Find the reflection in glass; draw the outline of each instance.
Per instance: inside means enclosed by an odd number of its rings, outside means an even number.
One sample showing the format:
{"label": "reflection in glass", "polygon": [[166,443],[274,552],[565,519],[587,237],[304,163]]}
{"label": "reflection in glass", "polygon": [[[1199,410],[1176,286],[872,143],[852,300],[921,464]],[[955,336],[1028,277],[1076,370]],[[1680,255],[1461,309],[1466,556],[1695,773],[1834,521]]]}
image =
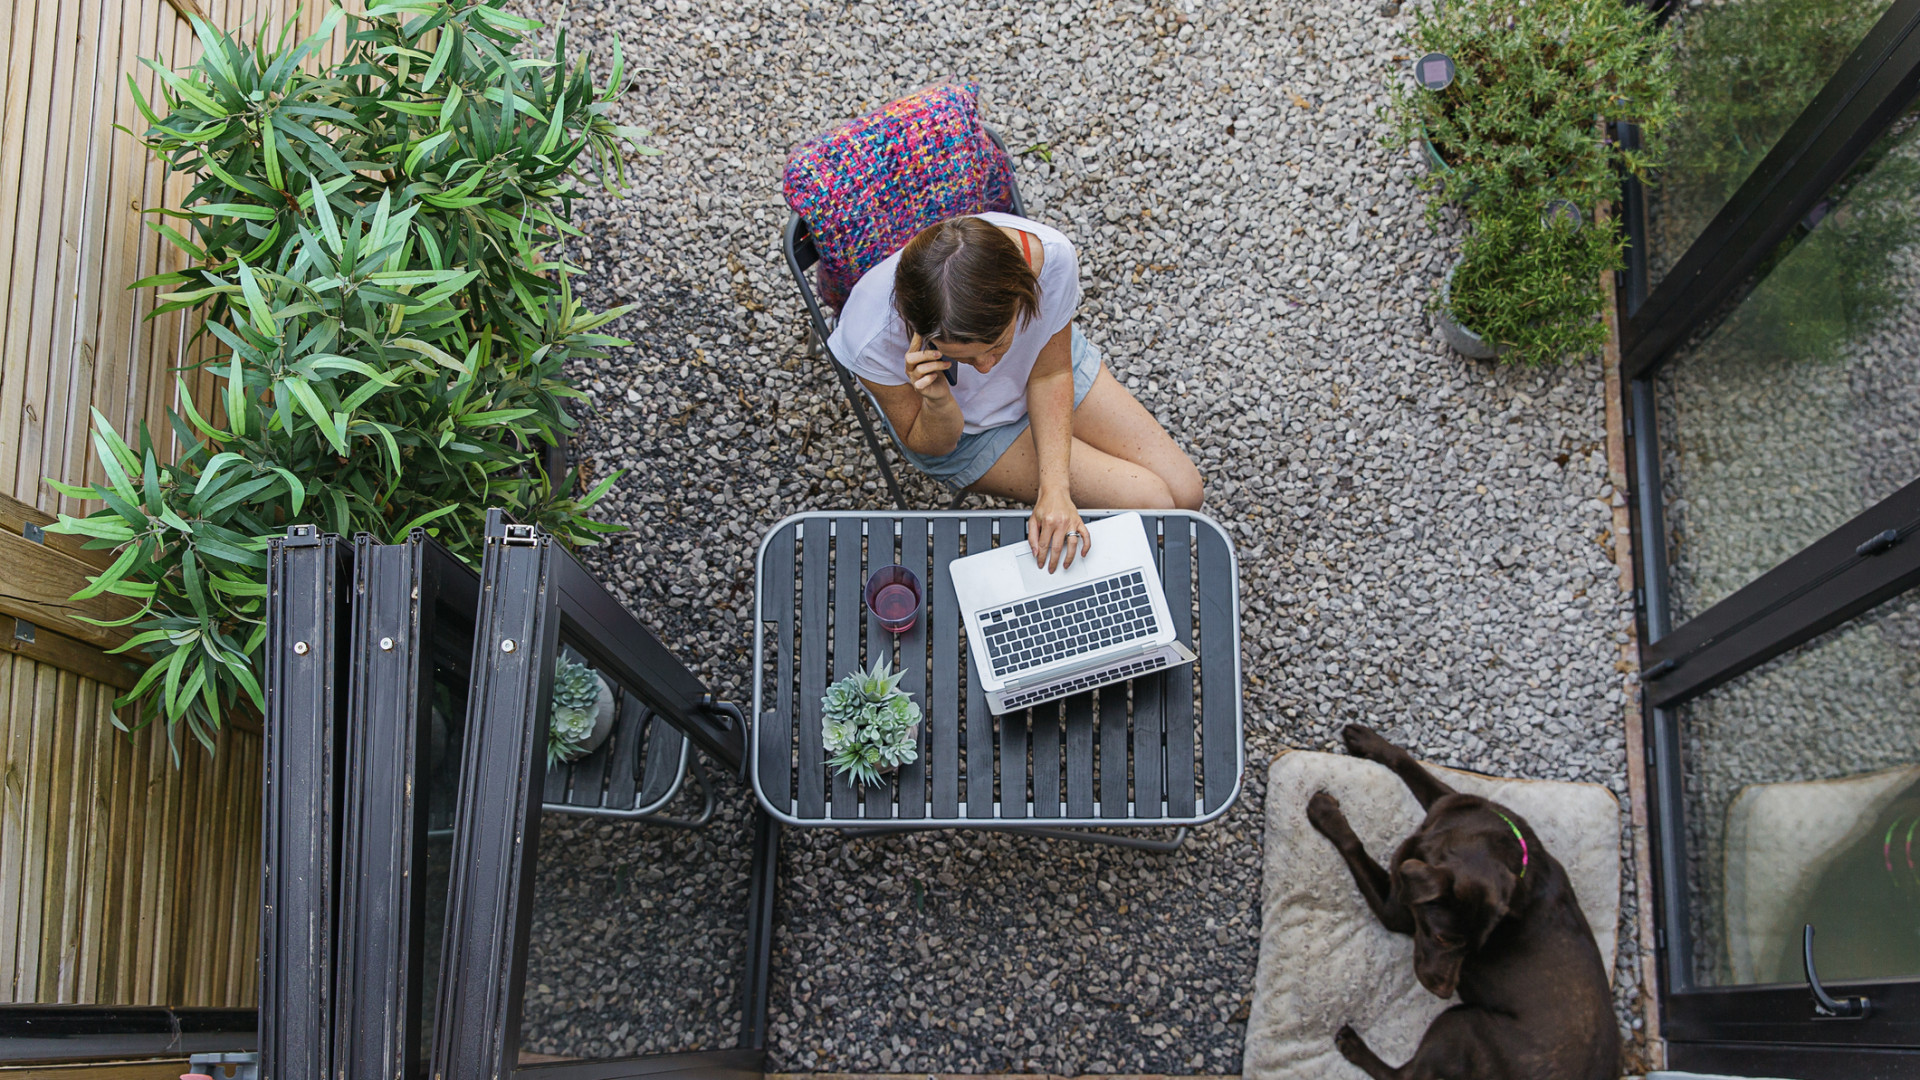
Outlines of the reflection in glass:
{"label": "reflection in glass", "polygon": [[1677,67],[1682,114],[1659,154],[1668,165],[1648,197],[1650,280],[1658,282],[1724,205],[1888,7],[1891,0],[1734,0],[1681,8],[1674,16],[1681,46]]}
{"label": "reflection in glass", "polygon": [[1920,976],[1920,592],[1910,592],[1684,706],[1681,711],[1695,980],[1706,986],[1802,981],[1801,927],[1816,925],[1815,957],[1822,980]]}
{"label": "reflection in glass", "polygon": [[1920,131],[1912,112],[1897,123],[1788,240],[1757,287],[1705,340],[1674,357],[1662,370],[1661,416],[1675,623],[1698,614],[1920,475],[1920,304]]}
{"label": "reflection in glass", "polygon": [[[602,1059],[733,1048],[742,1044],[754,800],[729,769],[698,766],[688,779],[684,736],[565,650],[557,665],[553,708],[568,730],[550,730],[533,899],[520,1037],[521,1063],[575,1059]],[[654,809],[655,820],[560,811],[565,806]],[[659,818],[700,822],[712,785],[713,818],[695,829],[663,825]]]}
{"label": "reflection in glass", "polygon": [[[457,633],[444,632],[436,639],[427,742],[427,770],[424,807],[428,822],[426,858],[422,902],[424,909],[420,1060],[430,1061],[450,877],[453,827],[460,772],[472,634],[471,626],[460,626]],[[443,626],[456,620],[444,618]]]}

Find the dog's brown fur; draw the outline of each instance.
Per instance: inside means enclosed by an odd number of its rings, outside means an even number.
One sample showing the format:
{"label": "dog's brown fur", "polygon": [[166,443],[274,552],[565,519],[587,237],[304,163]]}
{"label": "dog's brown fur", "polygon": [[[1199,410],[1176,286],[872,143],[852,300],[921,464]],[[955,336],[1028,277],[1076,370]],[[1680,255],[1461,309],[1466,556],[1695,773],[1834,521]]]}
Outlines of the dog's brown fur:
{"label": "dog's brown fur", "polygon": [[[1621,1045],[1602,959],[1566,874],[1521,816],[1486,799],[1454,792],[1403,750],[1362,725],[1348,725],[1343,732],[1348,752],[1387,765],[1404,781],[1428,813],[1420,828],[1399,846],[1387,870],[1368,855],[1332,796],[1320,791],[1307,804],[1309,822],[1340,850],[1366,903],[1389,930],[1415,937],[1415,974],[1427,989],[1443,999],[1458,991],[1461,1001],[1432,1022],[1412,1059],[1396,1069],[1383,1062],[1348,1024],[1336,1034],[1336,1046],[1349,1061],[1377,1080],[1616,1080],[1620,1075]],[[1499,813],[1504,813],[1525,836],[1528,860],[1522,877],[1521,845]]]}

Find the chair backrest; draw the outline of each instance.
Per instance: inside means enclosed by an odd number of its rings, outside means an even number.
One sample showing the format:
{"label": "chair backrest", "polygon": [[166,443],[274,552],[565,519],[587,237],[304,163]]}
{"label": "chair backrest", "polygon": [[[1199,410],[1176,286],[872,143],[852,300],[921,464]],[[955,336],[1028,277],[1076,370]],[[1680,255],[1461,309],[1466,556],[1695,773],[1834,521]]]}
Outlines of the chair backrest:
{"label": "chair backrest", "polygon": [[789,221],[786,254],[804,292],[810,292],[801,274],[815,268],[820,300],[837,309],[861,274],[894,253],[922,227],[950,217],[990,210],[1024,211],[1002,140],[978,120],[975,84],[938,84],[845,124],[796,148],[789,156],[782,186],[798,221]]}

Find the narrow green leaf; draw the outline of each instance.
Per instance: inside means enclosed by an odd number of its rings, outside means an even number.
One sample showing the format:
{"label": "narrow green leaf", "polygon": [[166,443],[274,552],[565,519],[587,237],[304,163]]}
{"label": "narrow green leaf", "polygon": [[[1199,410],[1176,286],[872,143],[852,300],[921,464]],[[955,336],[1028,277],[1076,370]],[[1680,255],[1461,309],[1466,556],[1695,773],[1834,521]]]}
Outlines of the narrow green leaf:
{"label": "narrow green leaf", "polygon": [[281,384],[288,388],[302,408],[320,430],[322,435],[341,457],[348,453],[343,433],[335,425],[330,412],[320,400],[306,379],[296,376],[291,376],[281,380]]}
{"label": "narrow green leaf", "polygon": [[129,545],[121,554],[103,573],[89,578],[89,585],[72,595],[69,600],[78,601],[88,599],[102,594],[122,579],[134,565],[141,555],[138,545]]}
{"label": "narrow green leaf", "polygon": [[235,437],[245,437],[247,433],[248,415],[248,404],[241,356],[236,352],[231,356],[227,373],[227,384],[225,390],[227,417],[230,430]]}
{"label": "narrow green leaf", "polygon": [[[440,41],[431,61],[423,73],[419,91],[424,94],[430,92],[447,65],[456,45],[457,30],[450,24],[440,29]],[[454,92],[459,91],[456,85]]]}
{"label": "narrow green leaf", "polygon": [[395,542],[409,534],[413,529],[421,527],[428,523],[463,509],[458,503],[448,505],[419,515],[410,521],[394,533]]}
{"label": "narrow green leaf", "polygon": [[297,517],[301,511],[306,499],[306,490],[305,485],[295,474],[281,466],[275,465],[270,467],[287,482],[291,496],[291,514]]}
{"label": "narrow green leaf", "polygon": [[262,136],[261,141],[268,180],[276,190],[284,190],[286,186],[280,163],[279,152],[271,114],[262,117],[261,122]]}

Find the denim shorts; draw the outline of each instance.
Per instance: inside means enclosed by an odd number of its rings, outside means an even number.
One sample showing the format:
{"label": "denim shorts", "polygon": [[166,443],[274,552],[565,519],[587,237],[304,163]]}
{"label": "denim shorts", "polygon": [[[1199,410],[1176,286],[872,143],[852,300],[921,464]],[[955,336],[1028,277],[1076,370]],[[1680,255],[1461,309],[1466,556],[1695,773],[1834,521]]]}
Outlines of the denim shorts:
{"label": "denim shorts", "polygon": [[[963,433],[954,450],[937,458],[920,455],[908,449],[876,406],[900,453],[921,471],[955,491],[964,490],[981,479],[1029,426],[1029,417],[974,433]],[[1071,360],[1074,388],[1074,408],[1078,407],[1093,385],[1101,366],[1101,351],[1084,337],[1076,324],[1071,336]]]}

